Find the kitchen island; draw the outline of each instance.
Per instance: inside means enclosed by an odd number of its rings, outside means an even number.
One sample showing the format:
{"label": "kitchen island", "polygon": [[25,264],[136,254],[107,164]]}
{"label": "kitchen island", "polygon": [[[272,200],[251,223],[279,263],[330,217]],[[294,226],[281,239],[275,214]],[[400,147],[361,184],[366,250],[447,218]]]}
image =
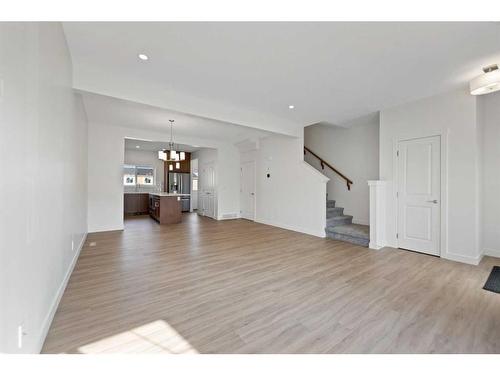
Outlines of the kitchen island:
{"label": "kitchen island", "polygon": [[181,197],[189,196],[189,194],[179,194],[173,193],[160,192],[156,193],[149,193],[149,215],[160,224],[169,224],[180,223],[182,219],[182,212]]}

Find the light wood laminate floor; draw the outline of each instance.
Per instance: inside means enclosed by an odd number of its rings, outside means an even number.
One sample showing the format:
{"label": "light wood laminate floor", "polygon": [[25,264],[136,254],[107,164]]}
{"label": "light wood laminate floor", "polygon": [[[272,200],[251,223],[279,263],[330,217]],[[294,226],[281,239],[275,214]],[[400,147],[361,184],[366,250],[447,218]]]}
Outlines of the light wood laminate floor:
{"label": "light wood laminate floor", "polygon": [[498,259],[485,257],[479,266],[472,266],[412,252],[387,248],[377,251],[329,239],[322,239],[244,220],[218,221],[186,213],[181,224],[161,226],[146,216],[126,220],[124,232],[90,233],[58,309],[43,349],[47,353],[152,352],[171,353],[500,353],[500,295],[481,289],[493,265],[500,264]]}

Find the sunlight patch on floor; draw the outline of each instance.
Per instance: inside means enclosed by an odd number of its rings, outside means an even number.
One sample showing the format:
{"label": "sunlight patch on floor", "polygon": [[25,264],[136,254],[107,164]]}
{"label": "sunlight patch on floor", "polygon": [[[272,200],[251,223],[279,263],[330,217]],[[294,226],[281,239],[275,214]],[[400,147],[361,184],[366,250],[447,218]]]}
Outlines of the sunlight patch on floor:
{"label": "sunlight patch on floor", "polygon": [[108,353],[158,353],[179,354],[198,353],[195,348],[174,329],[169,324],[162,320],[158,320],[109,337],[82,346],[78,348],[78,352],[87,354]]}

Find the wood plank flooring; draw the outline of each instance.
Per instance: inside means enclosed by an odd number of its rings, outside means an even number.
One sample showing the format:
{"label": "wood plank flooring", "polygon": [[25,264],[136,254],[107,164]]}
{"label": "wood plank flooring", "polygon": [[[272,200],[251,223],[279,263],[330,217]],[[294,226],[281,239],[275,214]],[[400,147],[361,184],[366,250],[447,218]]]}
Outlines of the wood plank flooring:
{"label": "wood plank flooring", "polygon": [[492,266],[500,264],[500,259],[485,257],[479,266],[466,265],[426,255],[388,248],[376,251],[329,239],[322,239],[243,220],[217,221],[184,213],[182,223],[162,227],[146,216],[126,220],[124,232],[97,233],[89,235],[54,319],[43,349],[45,353],[149,352],[168,353],[500,353],[500,295],[482,290]]}

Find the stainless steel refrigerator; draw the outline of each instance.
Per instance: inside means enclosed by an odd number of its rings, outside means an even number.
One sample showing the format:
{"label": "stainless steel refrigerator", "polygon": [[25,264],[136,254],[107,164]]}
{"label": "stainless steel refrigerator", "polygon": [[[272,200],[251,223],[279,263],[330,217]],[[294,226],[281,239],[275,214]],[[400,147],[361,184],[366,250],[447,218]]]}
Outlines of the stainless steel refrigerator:
{"label": "stainless steel refrigerator", "polygon": [[[184,173],[168,172],[168,192],[170,193],[187,194],[191,194],[191,178],[190,173]],[[190,196],[182,196],[181,199],[182,211],[185,212],[190,211]]]}

